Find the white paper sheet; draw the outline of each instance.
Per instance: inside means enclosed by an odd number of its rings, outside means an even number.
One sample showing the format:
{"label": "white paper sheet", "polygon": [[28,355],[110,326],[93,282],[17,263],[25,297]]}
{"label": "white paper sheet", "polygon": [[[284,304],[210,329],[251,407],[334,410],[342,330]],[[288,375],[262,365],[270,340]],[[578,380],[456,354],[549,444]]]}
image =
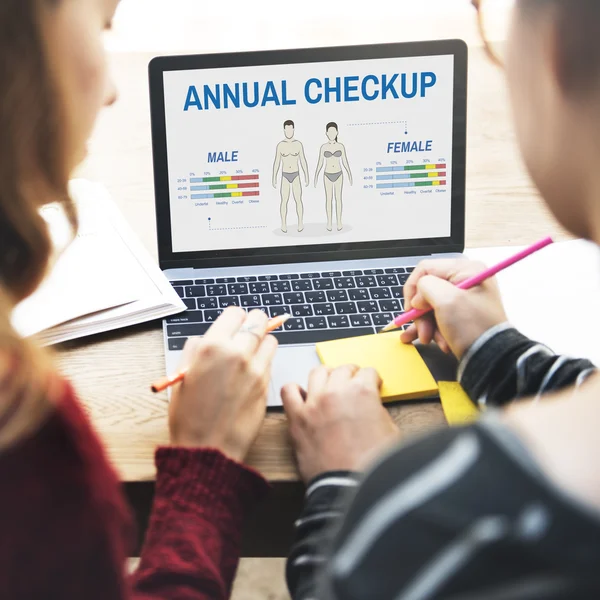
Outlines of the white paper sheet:
{"label": "white paper sheet", "polygon": [[[551,245],[499,274],[498,279],[508,318],[525,335],[548,346],[557,353],[588,359],[600,366],[600,345],[595,334],[600,331],[600,251],[595,244],[582,240],[575,240]],[[497,248],[467,249],[464,254],[473,259],[480,260],[490,266],[517,252],[520,247],[501,247]]]}
{"label": "white paper sheet", "polygon": [[[167,280],[133,233],[103,186],[84,180],[71,181],[71,194],[77,205],[80,225],[76,239],[62,252],[47,278],[35,293],[16,307],[12,316],[13,327],[24,337],[40,334],[41,342],[54,343],[144,321],[184,310],[185,306],[174,291]],[[61,249],[68,242],[69,234],[62,211],[52,205],[42,210],[42,214],[49,224],[55,246]]]}

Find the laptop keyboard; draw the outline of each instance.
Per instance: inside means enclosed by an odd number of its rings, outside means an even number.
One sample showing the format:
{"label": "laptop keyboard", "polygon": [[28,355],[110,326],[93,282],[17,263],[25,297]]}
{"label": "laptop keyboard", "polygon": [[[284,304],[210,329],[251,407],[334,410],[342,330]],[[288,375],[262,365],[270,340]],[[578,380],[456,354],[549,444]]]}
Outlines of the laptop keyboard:
{"label": "laptop keyboard", "polygon": [[414,267],[399,267],[395,268],[250,276],[172,281],[171,284],[189,309],[185,312],[166,319],[169,350],[181,350],[189,337],[204,335],[210,326],[228,306],[239,306],[248,310],[261,309],[271,318],[288,312],[292,317],[274,334],[281,344],[313,343],[341,338],[372,334],[380,330],[404,309],[403,287]]}

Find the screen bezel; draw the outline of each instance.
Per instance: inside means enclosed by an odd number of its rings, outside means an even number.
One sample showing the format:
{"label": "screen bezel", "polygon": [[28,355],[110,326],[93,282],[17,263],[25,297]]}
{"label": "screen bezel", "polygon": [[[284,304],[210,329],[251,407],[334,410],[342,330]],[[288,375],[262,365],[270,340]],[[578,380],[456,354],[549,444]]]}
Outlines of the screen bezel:
{"label": "screen bezel", "polygon": [[[465,223],[466,134],[468,48],[462,40],[437,40],[435,41],[248,52],[155,57],[149,65],[150,101],[156,214],[159,262],[161,269],[192,267],[202,268],[272,264],[410,256],[438,253],[460,252],[464,251]],[[173,252],[172,239],[163,72],[173,71],[356,60],[396,58],[440,55],[454,55],[454,90],[451,209],[451,237],[328,244],[183,252]]]}

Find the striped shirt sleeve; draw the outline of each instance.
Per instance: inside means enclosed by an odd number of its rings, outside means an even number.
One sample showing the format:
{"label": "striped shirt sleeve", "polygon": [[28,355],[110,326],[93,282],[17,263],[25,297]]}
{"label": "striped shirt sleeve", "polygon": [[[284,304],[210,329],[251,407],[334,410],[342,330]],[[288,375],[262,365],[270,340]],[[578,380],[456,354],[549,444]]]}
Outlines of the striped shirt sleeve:
{"label": "striped shirt sleeve", "polygon": [[[350,473],[324,473],[308,487],[304,511],[296,525],[296,540],[287,564],[288,585],[294,600],[311,600],[333,598],[377,598],[360,580],[352,576],[353,570],[364,571],[370,585],[379,580],[379,572],[386,573],[380,562],[382,557],[372,549],[384,547],[392,554],[397,550],[393,543],[383,541],[388,536],[386,511],[356,527],[360,513],[366,514],[386,493],[390,499],[389,513],[398,519],[398,504],[402,498],[407,498],[406,511],[411,514],[426,502],[424,482],[438,481],[431,498],[462,479],[456,469],[462,462],[466,473],[478,460],[481,444],[475,444],[472,435],[462,436],[459,444],[455,439],[456,431],[440,433],[412,448],[397,451],[394,455],[394,469],[384,468],[384,461],[358,489],[359,475]],[[558,356],[546,347],[528,339],[506,322],[487,331],[474,343],[459,364],[458,378],[471,398],[482,406],[502,406],[513,400],[528,396],[538,397],[545,393],[581,383],[596,370],[594,365],[586,360]],[[395,567],[395,575],[422,568],[422,560],[442,544],[450,543],[450,537],[457,535],[459,524],[445,532],[448,536],[432,539],[431,522],[405,519],[397,548],[406,552],[409,538],[422,549],[422,554],[403,558]],[[457,485],[454,500],[464,519],[472,519],[472,505],[484,500],[487,492],[478,485]],[[417,464],[429,466],[406,481]],[[340,540],[349,535],[345,551],[341,552]],[[416,598],[427,596],[401,595],[381,597]],[[323,583],[317,596],[317,582],[319,574]],[[390,496],[393,485],[397,487],[398,495]],[[355,496],[348,512],[343,508]],[[343,590],[336,588],[338,581],[344,581]],[[378,556],[377,561],[371,565],[371,556]],[[512,488],[513,482],[509,477],[506,484]],[[456,478],[452,485],[447,478],[451,476]],[[484,535],[478,530],[468,535]],[[494,526],[485,521],[481,527]],[[489,469],[484,475],[489,479]]]}
{"label": "striped shirt sleeve", "polygon": [[557,355],[544,345],[531,340],[506,323],[489,330],[478,339],[461,360],[458,371],[458,378],[467,393],[480,407],[489,406],[501,406],[519,398],[530,397],[539,398],[542,394],[574,385],[579,385],[595,371],[595,366],[588,360]]}

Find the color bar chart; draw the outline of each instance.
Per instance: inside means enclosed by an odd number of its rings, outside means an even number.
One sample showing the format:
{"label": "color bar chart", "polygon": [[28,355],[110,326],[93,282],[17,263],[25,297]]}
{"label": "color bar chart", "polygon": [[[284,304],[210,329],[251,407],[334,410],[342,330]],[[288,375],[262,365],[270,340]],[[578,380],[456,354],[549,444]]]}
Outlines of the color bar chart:
{"label": "color bar chart", "polygon": [[259,196],[259,191],[233,192],[216,193],[198,194],[192,194],[191,197],[192,200],[196,200],[218,198],[242,197],[253,196]]}
{"label": "color bar chart", "polygon": [[433,164],[429,163],[422,165],[412,165],[398,166],[380,167],[376,167],[376,172],[381,173],[393,172],[412,171],[435,170],[446,169],[447,167],[446,163],[438,164]]}
{"label": "color bar chart", "polygon": [[255,197],[260,195],[259,188],[259,174],[238,175],[205,176],[203,177],[190,177],[190,192],[204,192],[202,193],[192,193],[190,197],[194,200],[219,199],[225,198],[248,197],[250,196]]}
{"label": "color bar chart", "polygon": [[388,183],[377,184],[375,188],[379,189],[401,188],[414,187],[423,187],[444,186],[447,184],[446,180],[434,180],[432,181],[418,181],[410,182]]}
{"label": "color bar chart", "polygon": [[443,163],[437,164],[429,164],[417,165],[392,166],[386,167],[380,166],[375,168],[376,174],[376,189],[404,188],[421,187],[433,187],[446,186],[447,182],[447,164]]}

